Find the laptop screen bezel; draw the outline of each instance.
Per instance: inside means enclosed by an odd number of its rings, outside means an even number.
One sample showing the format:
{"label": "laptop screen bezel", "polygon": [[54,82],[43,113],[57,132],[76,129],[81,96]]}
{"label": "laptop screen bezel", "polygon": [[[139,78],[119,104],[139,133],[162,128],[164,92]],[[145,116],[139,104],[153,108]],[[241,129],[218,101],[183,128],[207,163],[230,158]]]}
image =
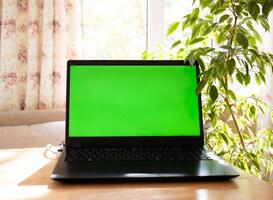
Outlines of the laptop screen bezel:
{"label": "laptop screen bezel", "polygon": [[[198,95],[199,114],[200,132],[200,136],[145,136],[131,137],[133,136],[125,137],[69,137],[69,106],[70,84],[70,72],[71,66],[80,65],[80,66],[101,65],[128,65],[126,66],[135,65],[178,65],[176,66],[190,65],[189,62],[185,62],[181,60],[68,60],[67,62],[66,103],[66,112],[65,135],[65,142],[66,146],[77,146],[86,145],[97,146],[101,146],[105,145],[110,146],[129,145],[127,146],[142,145],[154,145],[152,146],[161,145],[190,145],[203,146],[204,144],[203,122],[202,115],[201,94]],[[194,64],[196,67],[197,85],[199,82],[199,65],[197,61]]]}

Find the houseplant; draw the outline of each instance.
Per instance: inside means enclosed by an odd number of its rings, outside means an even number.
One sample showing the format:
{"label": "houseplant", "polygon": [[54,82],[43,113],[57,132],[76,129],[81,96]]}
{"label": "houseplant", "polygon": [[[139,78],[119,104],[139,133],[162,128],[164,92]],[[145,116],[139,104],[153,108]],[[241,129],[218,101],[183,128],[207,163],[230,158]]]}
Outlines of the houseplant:
{"label": "houseplant", "polygon": [[[265,180],[269,181],[270,175],[273,169],[273,131],[269,129],[256,130],[255,125],[257,121],[258,113],[265,113],[268,109],[266,104],[259,98],[254,95],[246,96],[240,96],[231,86],[237,83],[246,88],[254,80],[257,84],[266,83],[265,75],[267,70],[273,70],[273,55],[260,50],[259,46],[262,42],[262,37],[256,29],[256,25],[261,25],[265,31],[270,31],[270,26],[268,20],[268,16],[273,6],[273,0],[254,0],[250,1],[242,0],[230,0],[226,1],[222,0],[193,0],[193,7],[192,11],[181,19],[172,23],[168,28],[167,35],[172,35],[175,31],[177,35],[168,51],[160,50],[153,52],[144,51],[143,56],[144,59],[159,59],[163,58],[172,59],[182,59],[188,61],[192,64],[197,60],[200,66],[200,80],[196,92],[198,93],[202,92],[202,98],[205,127],[205,138],[207,146],[213,150],[225,159],[237,166]],[[179,36],[185,31],[189,31],[190,35],[186,39]],[[209,39],[213,41],[213,45],[208,44]]]}

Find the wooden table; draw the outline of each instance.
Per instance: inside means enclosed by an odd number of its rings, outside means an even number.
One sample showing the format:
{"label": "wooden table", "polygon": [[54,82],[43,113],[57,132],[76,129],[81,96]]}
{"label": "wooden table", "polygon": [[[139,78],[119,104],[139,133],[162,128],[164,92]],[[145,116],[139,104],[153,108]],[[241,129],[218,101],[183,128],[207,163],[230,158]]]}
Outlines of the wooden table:
{"label": "wooden table", "polygon": [[230,181],[198,182],[189,181],[179,182],[162,182],[124,183],[96,183],[74,184],[65,184],[52,181],[49,177],[57,159],[48,159],[43,156],[44,148],[30,148],[28,149],[12,149],[0,150],[0,199],[101,199],[112,200],[119,199],[123,200],[132,199],[140,200],[147,199],[188,199],[186,200],[195,199],[201,200],[216,199],[225,199],[240,200],[244,199],[251,200],[259,200],[264,199],[269,200],[273,199],[273,186],[247,174],[240,171],[241,176]]}

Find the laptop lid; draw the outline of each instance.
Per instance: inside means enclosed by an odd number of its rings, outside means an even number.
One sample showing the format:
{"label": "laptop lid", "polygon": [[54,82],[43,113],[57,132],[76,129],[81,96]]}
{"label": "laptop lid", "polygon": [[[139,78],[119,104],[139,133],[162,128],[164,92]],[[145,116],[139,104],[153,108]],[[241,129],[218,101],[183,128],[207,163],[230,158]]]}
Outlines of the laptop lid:
{"label": "laptop lid", "polygon": [[66,145],[149,145],[182,145],[186,144],[203,146],[202,110],[201,112],[201,97],[196,95],[195,90],[199,81],[198,76],[198,63],[191,65],[182,61],[153,61],[111,60],[107,61],[91,60],[71,60],[67,62],[67,93],[66,116]]}

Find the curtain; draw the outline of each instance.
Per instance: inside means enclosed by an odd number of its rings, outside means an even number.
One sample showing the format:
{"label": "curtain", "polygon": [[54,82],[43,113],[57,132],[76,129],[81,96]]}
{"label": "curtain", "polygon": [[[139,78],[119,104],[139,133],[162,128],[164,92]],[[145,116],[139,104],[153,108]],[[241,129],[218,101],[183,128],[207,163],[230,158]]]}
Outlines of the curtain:
{"label": "curtain", "polygon": [[1,29],[0,41],[0,110],[6,111],[11,110],[42,109],[65,108],[66,67],[66,61],[69,59],[81,59],[82,53],[82,42],[81,1],[75,0],[0,0],[0,31]]}
{"label": "curtain", "polygon": [[[258,129],[265,128],[269,128],[273,129],[273,125],[271,117],[271,112],[273,112],[272,107],[273,109],[273,74],[271,70],[267,68],[266,80],[266,84],[261,86],[260,88],[259,95],[266,103],[269,107],[269,109],[265,116],[261,116],[258,120]],[[270,32],[267,32],[261,31],[262,37],[263,37],[263,41],[262,50],[269,53],[273,53],[273,13],[272,11],[269,17],[269,22],[271,26]]]}

